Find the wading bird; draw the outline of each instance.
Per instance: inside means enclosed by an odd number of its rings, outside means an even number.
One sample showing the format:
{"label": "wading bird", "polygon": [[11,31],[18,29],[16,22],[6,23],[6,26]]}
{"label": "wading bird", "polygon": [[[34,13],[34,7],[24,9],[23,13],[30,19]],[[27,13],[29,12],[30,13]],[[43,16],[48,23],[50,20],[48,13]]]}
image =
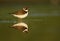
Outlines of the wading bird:
{"label": "wading bird", "polygon": [[19,10],[11,13],[12,15],[18,18],[22,19],[26,17],[27,17],[28,13],[28,7],[25,7],[21,10]]}
{"label": "wading bird", "polygon": [[27,34],[28,30],[28,25],[26,23],[20,22],[21,23],[14,24],[12,27],[23,32],[26,32]]}

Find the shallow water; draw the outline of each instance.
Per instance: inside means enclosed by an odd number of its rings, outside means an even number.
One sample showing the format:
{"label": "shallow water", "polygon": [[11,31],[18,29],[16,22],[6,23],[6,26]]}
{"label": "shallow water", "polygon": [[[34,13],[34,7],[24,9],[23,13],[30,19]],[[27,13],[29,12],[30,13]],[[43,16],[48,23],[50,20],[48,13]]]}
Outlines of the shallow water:
{"label": "shallow water", "polygon": [[[30,30],[29,30],[29,33],[23,33],[22,32],[10,27],[15,23],[17,22],[17,18],[14,17],[11,15],[7,13],[13,12],[13,11],[18,10],[18,9],[23,7],[23,5],[15,5],[13,6],[13,5],[6,5],[7,6],[3,5],[1,6],[1,9],[0,9],[0,41],[55,41],[56,40],[56,41],[59,41],[60,39],[59,39],[60,38],[59,36],[60,36],[60,10],[56,10],[56,9],[54,9],[51,11],[51,10],[53,7],[52,8],[48,7],[48,5],[44,7],[44,6],[39,6],[39,7],[37,5],[34,6],[34,5],[32,5],[30,6],[31,10],[30,10],[31,12],[30,11],[28,17],[25,18],[25,19],[23,19],[23,22],[27,23],[28,24]],[[38,10],[40,10],[39,12]],[[20,6],[22,6],[20,7]],[[36,8],[36,7],[38,7]],[[35,10],[35,9],[37,9]],[[41,11],[41,10],[43,10]],[[35,6],[36,6],[36,7]],[[39,9],[40,8],[40,9]]]}

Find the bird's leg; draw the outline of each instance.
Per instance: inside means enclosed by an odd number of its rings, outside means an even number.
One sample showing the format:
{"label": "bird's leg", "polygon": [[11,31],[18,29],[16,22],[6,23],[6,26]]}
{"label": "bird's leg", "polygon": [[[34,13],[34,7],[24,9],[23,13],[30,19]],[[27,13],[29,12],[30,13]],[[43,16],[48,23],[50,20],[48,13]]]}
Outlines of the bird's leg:
{"label": "bird's leg", "polygon": [[18,18],[18,22],[22,22],[22,21],[21,17],[19,20]]}
{"label": "bird's leg", "polygon": [[22,18],[21,17],[20,22],[22,22]]}

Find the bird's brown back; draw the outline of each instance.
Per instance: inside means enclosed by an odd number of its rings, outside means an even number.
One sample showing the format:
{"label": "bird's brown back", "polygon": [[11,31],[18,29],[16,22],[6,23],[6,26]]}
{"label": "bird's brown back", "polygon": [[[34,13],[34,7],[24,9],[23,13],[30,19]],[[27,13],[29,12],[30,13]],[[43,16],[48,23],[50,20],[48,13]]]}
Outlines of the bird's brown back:
{"label": "bird's brown back", "polygon": [[24,26],[15,26],[12,28],[16,28],[15,29],[23,31],[23,30],[28,29]]}
{"label": "bird's brown back", "polygon": [[18,15],[22,15],[27,13],[27,12],[23,10],[18,10],[20,11],[16,11],[14,14]]}

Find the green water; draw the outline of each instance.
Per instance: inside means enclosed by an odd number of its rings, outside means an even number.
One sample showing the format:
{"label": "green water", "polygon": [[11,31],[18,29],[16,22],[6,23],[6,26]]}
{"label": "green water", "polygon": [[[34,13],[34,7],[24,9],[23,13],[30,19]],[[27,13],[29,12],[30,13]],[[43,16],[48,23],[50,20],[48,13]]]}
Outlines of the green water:
{"label": "green water", "polygon": [[[4,6],[6,5],[1,5],[0,10],[0,41],[59,41],[60,39],[60,8],[58,7],[51,6],[45,5],[47,6],[43,5],[29,5],[30,7],[29,13],[28,18],[27,16],[24,20],[23,18],[23,21],[28,24],[29,28],[30,28],[29,33],[24,33],[15,29],[14,29],[9,26],[11,26],[15,23],[13,22],[6,22],[8,21],[17,21],[17,18],[16,18],[9,14],[8,13],[18,10],[25,6],[26,5],[8,5]],[[1,22],[1,21],[5,21],[5,22]]]}

